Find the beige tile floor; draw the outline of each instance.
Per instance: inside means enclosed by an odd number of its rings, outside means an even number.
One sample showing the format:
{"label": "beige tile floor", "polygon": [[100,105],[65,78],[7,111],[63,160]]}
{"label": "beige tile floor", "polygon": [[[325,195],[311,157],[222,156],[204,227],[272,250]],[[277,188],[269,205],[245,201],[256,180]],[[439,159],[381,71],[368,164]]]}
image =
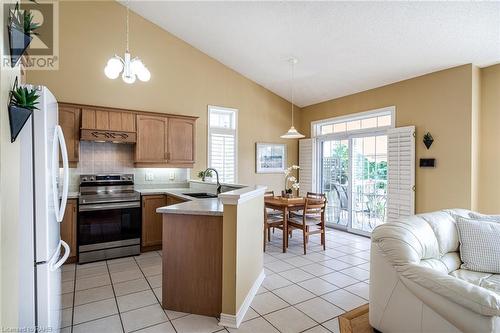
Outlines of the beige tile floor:
{"label": "beige tile floor", "polygon": [[110,332],[166,332],[189,333],[230,332],[253,332],[257,333],[274,332],[290,333],[307,332],[312,333],[339,332],[337,317],[343,313],[368,302],[369,276],[369,255],[370,239],[331,229],[327,232],[327,251],[322,251],[318,237],[311,237],[307,255],[303,256],[298,230],[290,241],[288,253],[282,253],[279,233],[274,234],[264,256],[264,266],[266,278],[238,330],[219,326],[216,318],[164,310],[161,306],[161,252],[148,252],[136,257],[118,259],[82,265],[63,265],[63,332],[87,333]]}

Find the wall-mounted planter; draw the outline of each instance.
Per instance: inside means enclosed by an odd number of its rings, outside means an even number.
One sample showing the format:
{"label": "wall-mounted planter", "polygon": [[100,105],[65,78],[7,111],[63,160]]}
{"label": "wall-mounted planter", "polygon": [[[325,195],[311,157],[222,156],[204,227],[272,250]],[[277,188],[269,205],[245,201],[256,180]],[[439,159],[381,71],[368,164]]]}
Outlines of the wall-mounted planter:
{"label": "wall-mounted planter", "polygon": [[16,28],[17,27],[8,26],[9,42],[11,65],[14,68],[25,53],[33,38],[33,37]]}
{"label": "wall-mounted planter", "polygon": [[11,134],[11,142],[14,142],[22,129],[31,115],[33,111],[29,109],[24,108],[13,105],[8,105],[9,118],[9,122]]}
{"label": "wall-mounted planter", "polygon": [[434,139],[430,133],[431,132],[428,132],[424,135],[423,142],[427,149],[431,149],[430,148],[434,141]]}

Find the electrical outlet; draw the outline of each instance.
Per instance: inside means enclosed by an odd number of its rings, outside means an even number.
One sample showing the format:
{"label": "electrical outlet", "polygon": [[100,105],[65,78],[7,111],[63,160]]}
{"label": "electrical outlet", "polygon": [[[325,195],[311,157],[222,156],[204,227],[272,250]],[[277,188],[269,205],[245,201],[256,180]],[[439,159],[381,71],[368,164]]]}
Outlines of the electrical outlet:
{"label": "electrical outlet", "polygon": [[174,179],[175,181],[175,172],[170,172],[169,176],[169,180],[173,181]]}
{"label": "electrical outlet", "polygon": [[148,181],[153,181],[154,179],[154,174],[151,172],[146,172],[145,175],[145,180]]}

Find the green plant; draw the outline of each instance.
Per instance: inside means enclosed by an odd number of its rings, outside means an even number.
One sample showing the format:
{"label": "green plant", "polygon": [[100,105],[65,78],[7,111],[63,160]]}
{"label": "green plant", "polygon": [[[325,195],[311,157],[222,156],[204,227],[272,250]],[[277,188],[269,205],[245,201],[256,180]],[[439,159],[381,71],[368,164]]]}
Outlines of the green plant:
{"label": "green plant", "polygon": [[34,31],[41,26],[39,23],[33,22],[34,17],[31,11],[27,10],[21,11],[19,7],[19,3],[16,3],[14,10],[10,10],[9,21],[8,23],[11,28],[15,28],[23,32],[28,35],[38,35],[38,33]]}
{"label": "green plant", "polygon": [[[200,178],[203,178],[205,171],[199,171],[197,175],[199,179]],[[213,174],[211,170],[210,170],[206,173],[206,177],[212,177]]]}
{"label": "green plant", "polygon": [[38,103],[37,99],[40,97],[35,89],[29,89],[25,87],[18,87],[11,91],[12,97],[12,104],[16,106],[32,110],[38,109],[36,106]]}

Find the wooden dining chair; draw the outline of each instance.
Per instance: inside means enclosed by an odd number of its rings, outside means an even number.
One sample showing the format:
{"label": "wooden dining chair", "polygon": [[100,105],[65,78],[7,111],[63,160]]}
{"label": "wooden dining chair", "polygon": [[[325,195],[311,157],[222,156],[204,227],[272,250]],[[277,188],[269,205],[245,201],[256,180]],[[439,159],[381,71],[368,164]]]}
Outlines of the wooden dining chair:
{"label": "wooden dining chair", "polygon": [[302,230],[303,238],[304,256],[306,253],[306,248],[309,236],[315,234],[321,234],[321,244],[324,250],[326,249],[325,234],[325,212],[326,200],[325,196],[322,194],[317,197],[306,197],[303,212],[301,216],[297,215],[292,216],[288,221],[288,227],[290,231],[297,229]]}
{"label": "wooden dining chair", "polygon": [[[267,208],[268,214],[273,215],[282,215],[282,211],[280,210],[273,209],[271,208]],[[267,191],[264,193],[264,197],[274,197],[274,191]]]}
{"label": "wooden dining chair", "polygon": [[266,250],[266,243],[271,241],[271,228],[273,228],[273,233],[275,228],[282,230],[284,229],[284,222],[283,215],[281,214],[271,214],[267,211],[270,210],[264,206],[264,228],[263,243],[263,247],[264,253]]}
{"label": "wooden dining chair", "polygon": [[[318,199],[324,198],[325,200],[325,205],[326,203],[326,195],[323,193],[321,193],[307,192],[305,198]],[[300,210],[292,211],[290,212],[290,216],[293,217],[293,216],[297,217],[302,217],[303,213],[303,211],[301,208]]]}

